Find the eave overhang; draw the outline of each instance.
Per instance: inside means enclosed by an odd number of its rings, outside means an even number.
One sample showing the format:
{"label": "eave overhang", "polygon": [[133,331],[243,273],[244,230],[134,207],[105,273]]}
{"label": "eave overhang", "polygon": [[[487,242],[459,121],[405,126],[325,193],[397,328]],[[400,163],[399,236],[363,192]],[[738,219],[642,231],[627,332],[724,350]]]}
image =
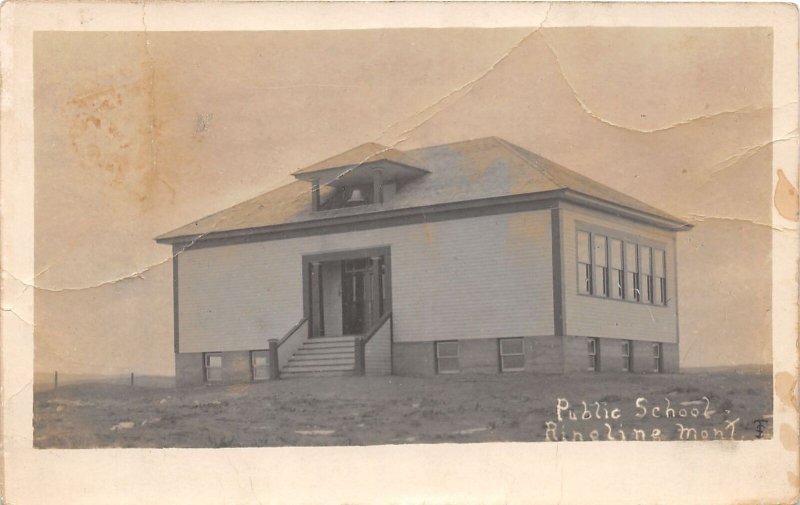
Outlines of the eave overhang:
{"label": "eave overhang", "polygon": [[321,212],[320,218],[260,227],[177,236],[163,236],[156,239],[157,243],[191,247],[201,243],[206,246],[230,242],[252,242],[285,238],[299,234],[330,233],[347,230],[357,226],[366,226],[372,228],[387,227],[422,222],[531,210],[557,207],[561,201],[676,232],[690,229],[694,226],[678,218],[667,217],[644,212],[567,189],[549,191],[437,204],[407,208],[381,210],[379,205],[364,206],[364,212],[350,215],[326,216]]}

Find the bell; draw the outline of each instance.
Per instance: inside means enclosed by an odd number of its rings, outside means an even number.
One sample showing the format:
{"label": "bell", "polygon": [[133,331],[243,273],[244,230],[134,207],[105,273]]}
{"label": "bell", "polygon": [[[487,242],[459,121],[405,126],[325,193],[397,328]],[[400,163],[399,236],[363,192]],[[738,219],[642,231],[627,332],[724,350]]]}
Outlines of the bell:
{"label": "bell", "polygon": [[361,191],[358,187],[352,190],[352,191],[347,203],[350,204],[363,204],[365,201]]}

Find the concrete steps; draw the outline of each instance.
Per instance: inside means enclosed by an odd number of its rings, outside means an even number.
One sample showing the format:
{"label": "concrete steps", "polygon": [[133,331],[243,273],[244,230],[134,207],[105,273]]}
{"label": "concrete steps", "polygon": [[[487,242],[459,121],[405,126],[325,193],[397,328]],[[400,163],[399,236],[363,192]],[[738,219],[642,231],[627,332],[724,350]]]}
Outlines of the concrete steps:
{"label": "concrete steps", "polygon": [[355,336],[345,336],[341,337],[324,337],[311,339],[304,343],[289,360],[288,364],[281,370],[281,377],[322,377],[352,375],[355,370]]}

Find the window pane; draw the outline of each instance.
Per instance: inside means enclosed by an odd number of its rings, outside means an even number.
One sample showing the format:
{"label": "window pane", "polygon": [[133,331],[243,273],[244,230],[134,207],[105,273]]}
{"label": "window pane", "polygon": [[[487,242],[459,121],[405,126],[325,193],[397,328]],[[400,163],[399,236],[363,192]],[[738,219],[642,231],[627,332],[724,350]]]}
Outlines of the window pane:
{"label": "window pane", "polygon": [[210,381],[220,381],[221,379],[221,369],[219,368],[208,368],[207,371],[207,380]]}
{"label": "window pane", "polygon": [[524,356],[520,355],[513,355],[511,356],[503,356],[501,364],[503,371],[514,370],[524,370]]}
{"label": "window pane", "polygon": [[266,366],[267,362],[267,353],[263,351],[253,351],[252,354],[252,360],[253,366]]}
{"label": "window pane", "polygon": [[640,261],[640,267],[643,274],[651,274],[651,248],[644,246],[639,247]]}
{"label": "window pane", "polygon": [[583,294],[587,294],[591,293],[591,281],[590,270],[591,268],[589,264],[579,263],[578,266],[578,287],[579,293]]}
{"label": "window pane", "polygon": [[458,357],[458,342],[438,342],[437,345],[437,356],[442,357]]}
{"label": "window pane", "polygon": [[595,339],[591,338],[587,340],[588,348],[588,353],[593,356],[596,355],[596,343]]}
{"label": "window pane", "polygon": [[637,244],[625,243],[625,270],[629,272],[638,272],[637,249]]}
{"label": "window pane", "polygon": [[653,288],[653,275],[642,274],[643,280],[643,288],[642,292],[643,300],[648,303],[652,302]]}
{"label": "window pane", "polygon": [[606,275],[607,275],[607,268],[602,266],[595,266],[594,291],[594,295],[605,296],[608,294],[608,287]]}
{"label": "window pane", "polygon": [[610,253],[610,266],[615,269],[622,269],[622,241],[614,239],[610,239],[609,243]]}
{"label": "window pane", "polygon": [[601,235],[593,235],[594,249],[594,264],[601,266],[607,266],[606,243],[606,237]]}
{"label": "window pane", "polygon": [[222,364],[222,359],[221,355],[207,355],[207,366],[210,368],[221,368]]}
{"label": "window pane", "polygon": [[623,297],[623,273],[621,270],[613,269],[612,268],[610,276],[611,282],[610,289],[610,293],[613,298],[620,299]]}
{"label": "window pane", "polygon": [[665,284],[664,279],[660,277],[655,277],[655,287],[654,291],[655,303],[660,305],[664,305],[666,301],[665,298]]}
{"label": "window pane", "polygon": [[591,371],[595,371],[597,367],[596,366],[596,356],[592,355],[589,356],[589,360],[588,369]]}
{"label": "window pane", "polygon": [[655,249],[653,251],[653,267],[655,275],[661,277],[665,277],[664,273],[665,269],[665,254],[663,250]]}
{"label": "window pane", "polygon": [[590,263],[590,244],[589,235],[587,232],[579,231],[577,237],[578,261],[585,263]]}
{"label": "window pane", "polygon": [[653,344],[653,356],[655,357],[659,357],[660,355],[660,344]]}
{"label": "window pane", "polygon": [[639,299],[638,283],[639,277],[637,273],[633,272],[626,272],[625,287],[626,291],[625,298],[628,300],[634,301],[638,301]]}
{"label": "window pane", "polygon": [[501,354],[505,355],[518,354],[522,355],[524,351],[523,344],[523,339],[502,339],[500,342]]}
{"label": "window pane", "polygon": [[624,372],[630,371],[630,357],[628,356],[624,356],[623,359],[622,371],[626,371]]}
{"label": "window pane", "polygon": [[629,342],[623,342],[622,345],[622,352],[623,356],[629,356],[630,353],[630,349]]}
{"label": "window pane", "polygon": [[438,358],[438,369],[440,373],[455,372],[459,371],[458,362],[458,358]]}

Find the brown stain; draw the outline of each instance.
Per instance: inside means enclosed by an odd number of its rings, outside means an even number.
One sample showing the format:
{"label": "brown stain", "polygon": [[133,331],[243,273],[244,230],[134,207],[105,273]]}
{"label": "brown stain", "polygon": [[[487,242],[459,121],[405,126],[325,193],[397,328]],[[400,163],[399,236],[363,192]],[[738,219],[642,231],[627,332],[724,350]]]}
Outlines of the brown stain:
{"label": "brown stain", "polygon": [[774,204],[779,213],[783,218],[797,222],[800,211],[800,201],[798,201],[798,192],[796,188],[788,179],[782,169],[778,169],[778,181],[774,195]]}
{"label": "brown stain", "polygon": [[790,471],[788,472],[787,473],[787,482],[788,480],[790,486],[796,489],[800,488],[800,476]]}
{"label": "brown stain", "polygon": [[788,424],[785,423],[781,425],[780,432],[780,440],[782,445],[786,450],[794,452],[800,447],[800,443],[798,440],[798,435],[792,427]]}
{"label": "brown stain", "polygon": [[775,375],[774,385],[776,393],[782,403],[796,411],[800,411],[796,394],[797,382],[796,378],[787,372],[781,372]]}
{"label": "brown stain", "polygon": [[107,85],[107,81],[115,81],[114,75],[108,77],[93,89],[83,89],[65,102],[63,112],[67,121],[70,143],[82,168],[89,171],[110,188],[123,193],[144,210],[148,210],[164,200],[171,201],[174,196],[173,184],[178,180],[175,172],[179,169],[175,160],[165,163],[160,162],[159,151],[163,136],[164,117],[174,101],[168,78],[156,72],[155,63],[143,54],[136,79],[126,81],[122,84]]}

